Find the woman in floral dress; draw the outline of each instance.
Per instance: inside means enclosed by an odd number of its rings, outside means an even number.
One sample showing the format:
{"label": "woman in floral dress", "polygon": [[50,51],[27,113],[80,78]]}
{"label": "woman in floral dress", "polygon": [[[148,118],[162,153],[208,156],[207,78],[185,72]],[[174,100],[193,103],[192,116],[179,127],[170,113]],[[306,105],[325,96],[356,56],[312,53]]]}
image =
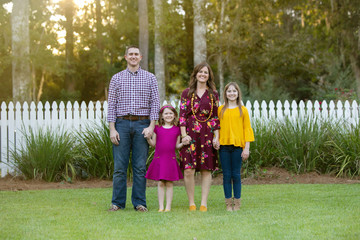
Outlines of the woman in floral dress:
{"label": "woman in floral dress", "polygon": [[195,67],[190,79],[189,88],[184,90],[181,97],[180,116],[180,125],[182,142],[184,145],[180,152],[181,160],[180,166],[184,171],[184,180],[189,202],[189,207],[190,211],[196,211],[196,206],[194,200],[194,195],[195,181],[194,176],[196,171],[201,171],[201,180],[202,194],[200,211],[207,211],[207,200],[211,184],[211,171],[217,169],[218,165],[217,149],[219,148],[219,120],[217,115],[219,99],[215,86],[213,74],[210,66],[206,63],[200,63]]}

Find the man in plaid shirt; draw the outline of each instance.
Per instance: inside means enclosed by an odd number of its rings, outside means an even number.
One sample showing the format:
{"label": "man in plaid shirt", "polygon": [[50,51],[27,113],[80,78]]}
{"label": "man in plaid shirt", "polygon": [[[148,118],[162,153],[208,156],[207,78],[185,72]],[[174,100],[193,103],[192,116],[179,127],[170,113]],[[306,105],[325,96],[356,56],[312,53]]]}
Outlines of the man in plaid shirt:
{"label": "man in plaid shirt", "polygon": [[110,138],[113,144],[114,169],[113,180],[113,188],[112,205],[109,211],[117,211],[125,208],[127,188],[127,171],[131,152],[133,176],[132,201],[135,210],[143,212],[147,212],[146,197],[146,181],[145,177],[146,171],[146,163],[149,148],[146,137],[151,136],[153,132],[160,108],[160,104],[158,88],[156,77],[151,73],[140,68],[140,62],[142,58],[140,50],[137,46],[128,46],[125,53],[125,58],[127,62],[127,69],[116,74],[112,77],[109,88],[108,103],[108,119],[110,130]]}

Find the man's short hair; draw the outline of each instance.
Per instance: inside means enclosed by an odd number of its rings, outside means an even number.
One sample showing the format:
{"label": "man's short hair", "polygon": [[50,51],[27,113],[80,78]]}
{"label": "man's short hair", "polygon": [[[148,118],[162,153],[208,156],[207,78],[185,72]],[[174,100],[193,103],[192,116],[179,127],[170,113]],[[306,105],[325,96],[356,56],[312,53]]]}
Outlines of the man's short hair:
{"label": "man's short hair", "polygon": [[131,46],[127,46],[125,51],[125,55],[126,55],[128,54],[128,50],[131,48],[135,48],[140,50],[139,51],[140,55],[142,55],[140,48],[136,45],[129,45]]}

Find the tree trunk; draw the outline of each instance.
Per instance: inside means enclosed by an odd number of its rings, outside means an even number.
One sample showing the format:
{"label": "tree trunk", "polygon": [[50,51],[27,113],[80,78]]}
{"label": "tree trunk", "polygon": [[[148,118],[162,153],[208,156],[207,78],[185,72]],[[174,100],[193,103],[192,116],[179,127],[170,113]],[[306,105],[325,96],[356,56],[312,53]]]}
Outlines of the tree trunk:
{"label": "tree trunk", "polygon": [[74,92],[75,90],[75,83],[73,75],[74,75],[73,62],[74,64],[74,37],[73,24],[74,8],[74,4],[73,0],[67,0],[65,3],[65,16],[66,20],[65,24],[66,36],[66,44],[65,48],[66,56],[66,63],[65,84],[65,88],[70,92]]}
{"label": "tree trunk", "polygon": [[204,61],[206,61],[207,52],[206,37],[206,27],[205,22],[203,16],[203,8],[205,7],[205,3],[204,0],[193,0],[194,16],[194,65],[196,65]]}
{"label": "tree trunk", "polygon": [[350,58],[352,70],[356,81],[356,90],[357,96],[360,96],[360,68],[355,56],[351,55],[350,54]]}
{"label": "tree trunk", "polygon": [[153,0],[154,7],[155,21],[155,63],[154,61],[155,69],[155,74],[157,78],[159,90],[160,99],[161,103],[165,100],[165,58],[163,45],[161,41],[160,32],[159,30],[162,25],[163,21],[162,20],[162,0]]}
{"label": "tree trunk", "polygon": [[187,66],[191,69],[194,65],[194,55],[193,57],[194,50],[193,52],[194,47],[193,42],[194,44],[193,35],[194,28],[193,17],[193,11],[192,0],[183,0],[183,5],[182,5],[185,12],[184,21],[185,29],[186,33],[188,33],[186,37],[183,42],[186,54],[186,58]]}
{"label": "tree trunk", "polygon": [[138,0],[138,4],[139,24],[139,46],[143,56],[141,63],[141,67],[146,70],[148,70],[148,55],[149,43],[148,16],[147,0]]}
{"label": "tree trunk", "polygon": [[13,8],[11,17],[12,25],[12,57],[13,55],[12,64],[13,100],[16,101],[30,101],[30,92],[31,76],[29,56],[30,49],[29,30],[29,0],[13,0]]}
{"label": "tree trunk", "polygon": [[[223,63],[223,49],[221,43],[223,41],[220,41],[218,53],[217,63],[219,79],[220,90],[219,95],[222,96],[224,88],[224,82]],[[228,1],[228,0],[224,1],[221,1],[220,20],[219,24],[218,33],[220,39],[223,33],[223,29],[224,17],[225,7]]]}
{"label": "tree trunk", "polygon": [[38,92],[36,100],[38,101],[36,102],[39,102],[41,98],[43,91],[43,87],[45,80],[45,71],[43,68],[42,72],[41,79]]}
{"label": "tree trunk", "polygon": [[96,0],[96,36],[97,48],[101,51],[103,47],[102,46],[102,19],[101,4],[100,0]]}
{"label": "tree trunk", "polygon": [[103,52],[103,43],[102,38],[103,40],[102,32],[103,34],[102,17],[101,4],[101,0],[96,0],[96,35],[97,55],[97,72],[98,76],[97,87],[97,94],[98,96],[102,96],[104,89],[105,83],[107,79],[107,76],[104,70],[104,66],[103,61],[104,63]]}

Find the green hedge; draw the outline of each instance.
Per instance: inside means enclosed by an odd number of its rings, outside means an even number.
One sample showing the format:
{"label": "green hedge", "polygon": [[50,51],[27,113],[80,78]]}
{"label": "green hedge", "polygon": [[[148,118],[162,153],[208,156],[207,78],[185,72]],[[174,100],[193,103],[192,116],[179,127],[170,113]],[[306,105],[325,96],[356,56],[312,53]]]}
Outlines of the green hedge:
{"label": "green hedge", "polygon": [[[243,163],[243,170],[244,176],[257,171],[261,168],[275,166],[283,168],[295,173],[302,173],[315,171],[321,173],[332,173],[338,176],[354,177],[360,175],[360,125],[355,126],[342,121],[334,122],[324,121],[314,118],[307,118],[294,121],[289,119],[278,121],[273,120],[265,121],[255,120],[252,125],[255,135],[255,142],[251,143],[251,152],[249,160]],[[64,180],[69,181],[73,178],[90,178],[111,179],[113,171],[112,145],[109,136],[109,129],[106,121],[99,124],[86,125],[80,132],[71,133],[57,129],[55,130],[46,129],[35,132],[31,129],[23,133],[26,140],[24,146],[10,153],[14,159],[13,166],[18,172],[29,179],[43,179],[47,181],[55,181]],[[147,162],[147,167],[152,159],[154,149],[150,147]],[[130,162],[128,172],[129,179],[133,175]]]}

